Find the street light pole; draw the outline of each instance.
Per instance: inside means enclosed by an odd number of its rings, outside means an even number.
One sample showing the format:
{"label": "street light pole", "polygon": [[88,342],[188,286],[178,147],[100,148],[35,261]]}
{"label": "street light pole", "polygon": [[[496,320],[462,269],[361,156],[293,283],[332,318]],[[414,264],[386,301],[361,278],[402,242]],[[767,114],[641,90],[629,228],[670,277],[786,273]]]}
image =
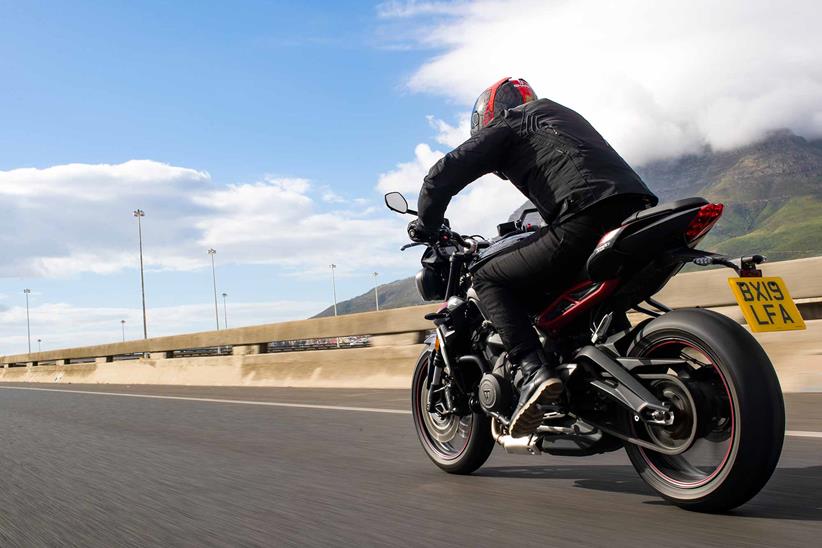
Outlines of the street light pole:
{"label": "street light pole", "polygon": [[219,322],[218,303],[217,296],[216,281],[216,277],[215,258],[216,250],[212,248],[208,248],[208,253],[211,257],[212,270],[213,284],[214,297],[215,315],[216,327],[218,331],[220,329]]}
{"label": "street light pole", "polygon": [[147,339],[147,327],[146,304],[145,294],[144,271],[142,237],[141,224],[141,218],[145,216],[144,210],[137,209],[133,212],[133,216],[137,218],[139,247],[140,269],[141,285],[142,305],[142,309],[144,333],[144,339]]}
{"label": "street light pole", "polygon": [[375,302],[376,307],[376,311],[379,311],[379,295],[378,286],[379,288],[377,281],[378,273],[374,271],[373,275],[374,279]]}
{"label": "street light pole", "polygon": [[333,302],[334,314],[336,316],[338,315],[337,304],[336,288],[335,279],[335,271],[336,267],[335,263],[330,265],[332,277]]}
{"label": "street light pole", "polygon": [[[336,290],[335,275],[336,264],[332,264],[330,265],[332,277],[333,303],[334,309],[334,314],[335,318],[338,315]],[[336,337],[336,344],[337,348],[340,348],[340,341],[339,337]]]}
{"label": "street light pole", "polygon": [[27,288],[24,291],[26,302],[26,307],[27,329],[28,349],[28,353],[31,354],[31,344],[30,323],[29,300],[29,295],[31,292],[31,290]]}
{"label": "street light pole", "polygon": [[225,292],[223,292],[222,295],[224,303],[224,329],[228,329],[227,314],[227,308],[226,299],[228,294]]}
{"label": "street light pole", "polygon": [[37,340],[38,344],[38,352],[42,352],[42,344],[41,346],[42,339],[38,338]]}
{"label": "street light pole", "polygon": [[122,341],[125,342],[125,325],[126,321],[127,320],[124,319],[120,320],[122,331]]}

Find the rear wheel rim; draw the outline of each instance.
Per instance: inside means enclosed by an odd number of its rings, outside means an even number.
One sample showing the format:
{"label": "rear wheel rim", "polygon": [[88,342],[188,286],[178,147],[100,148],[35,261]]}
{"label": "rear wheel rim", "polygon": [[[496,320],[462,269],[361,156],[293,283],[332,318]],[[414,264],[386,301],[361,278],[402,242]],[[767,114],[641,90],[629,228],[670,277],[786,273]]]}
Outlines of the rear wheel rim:
{"label": "rear wheel rim", "polygon": [[454,415],[443,417],[428,411],[428,366],[417,368],[417,378],[414,384],[417,388],[414,397],[414,410],[418,433],[421,441],[427,449],[441,459],[447,461],[454,460],[460,457],[466,450],[470,441],[474,418],[472,412],[462,417]]}
{"label": "rear wheel rim", "polygon": [[[736,442],[736,425],[737,421],[734,400],[727,380],[716,358],[696,343],[682,338],[671,337],[653,344],[641,354],[645,358],[681,357],[687,360],[694,371],[678,372],[677,377],[687,376],[691,378],[681,378],[694,393],[694,399],[703,403],[702,408],[697,404],[696,420],[699,424],[693,440],[684,452],[673,456],[665,455],[640,447],[639,452],[644,461],[660,480],[674,487],[682,489],[695,489],[710,483],[726,468]],[[644,439],[653,439],[652,435],[634,425],[635,434]]]}

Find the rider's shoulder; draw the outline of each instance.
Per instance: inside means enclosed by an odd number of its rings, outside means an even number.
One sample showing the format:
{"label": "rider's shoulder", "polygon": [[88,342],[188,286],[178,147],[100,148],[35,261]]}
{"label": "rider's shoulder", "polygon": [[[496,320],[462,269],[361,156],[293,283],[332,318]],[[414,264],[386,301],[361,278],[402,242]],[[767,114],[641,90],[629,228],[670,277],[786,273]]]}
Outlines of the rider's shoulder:
{"label": "rider's shoulder", "polygon": [[499,118],[510,126],[514,127],[534,114],[552,112],[558,105],[552,101],[547,99],[538,99],[506,110]]}

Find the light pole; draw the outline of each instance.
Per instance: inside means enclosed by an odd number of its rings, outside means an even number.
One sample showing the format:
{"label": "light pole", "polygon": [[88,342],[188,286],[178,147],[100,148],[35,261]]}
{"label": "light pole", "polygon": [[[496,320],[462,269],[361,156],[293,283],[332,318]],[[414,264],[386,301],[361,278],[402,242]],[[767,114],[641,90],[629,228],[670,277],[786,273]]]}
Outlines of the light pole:
{"label": "light pole", "polygon": [[378,273],[374,271],[373,275],[374,279],[375,302],[376,307],[376,311],[379,311],[379,295],[377,279],[378,277]]}
{"label": "light pole", "polygon": [[125,342],[125,325],[126,321],[127,320],[124,319],[120,320],[122,332],[122,341]]}
{"label": "light pole", "polygon": [[227,314],[227,307],[226,300],[228,293],[224,292],[223,291],[222,296],[224,303],[224,329],[228,329]]}
{"label": "light pole", "polygon": [[26,302],[26,308],[27,328],[28,350],[29,355],[31,352],[31,343],[30,324],[29,301],[29,297],[31,290],[25,287],[24,291]]}
{"label": "light pole", "polygon": [[147,339],[147,327],[146,304],[145,294],[144,273],[143,253],[142,242],[141,218],[145,216],[144,210],[136,209],[132,214],[137,218],[139,246],[140,270],[141,284],[142,308],[144,334],[144,339]]}
{"label": "light pole", "polygon": [[42,344],[41,346],[42,339],[38,338],[37,340],[38,344],[38,352],[42,352]]}
{"label": "light pole", "polygon": [[208,253],[211,257],[213,284],[215,315],[216,327],[218,331],[220,329],[219,324],[218,303],[217,296],[216,281],[216,277],[215,258],[216,250],[212,248],[208,248]]}
{"label": "light pole", "polygon": [[336,316],[338,315],[337,306],[336,286],[335,281],[335,271],[336,267],[335,263],[330,265],[332,277],[333,302],[334,314]]}
{"label": "light pole", "polygon": [[[336,285],[335,280],[335,274],[336,264],[332,264],[330,265],[332,277],[333,303],[334,309],[334,314],[335,318],[338,315],[337,306]],[[337,348],[340,348],[340,342],[339,337],[336,337],[336,344]]]}

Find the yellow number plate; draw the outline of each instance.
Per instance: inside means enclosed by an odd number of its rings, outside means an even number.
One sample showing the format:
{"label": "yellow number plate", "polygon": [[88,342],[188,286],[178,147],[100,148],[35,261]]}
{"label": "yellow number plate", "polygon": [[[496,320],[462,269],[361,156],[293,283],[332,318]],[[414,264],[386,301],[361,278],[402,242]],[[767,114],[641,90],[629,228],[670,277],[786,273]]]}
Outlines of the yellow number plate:
{"label": "yellow number plate", "polygon": [[778,277],[729,278],[728,282],[743,313],[752,331],[757,332],[797,330],[805,329],[804,322],[782,279]]}

